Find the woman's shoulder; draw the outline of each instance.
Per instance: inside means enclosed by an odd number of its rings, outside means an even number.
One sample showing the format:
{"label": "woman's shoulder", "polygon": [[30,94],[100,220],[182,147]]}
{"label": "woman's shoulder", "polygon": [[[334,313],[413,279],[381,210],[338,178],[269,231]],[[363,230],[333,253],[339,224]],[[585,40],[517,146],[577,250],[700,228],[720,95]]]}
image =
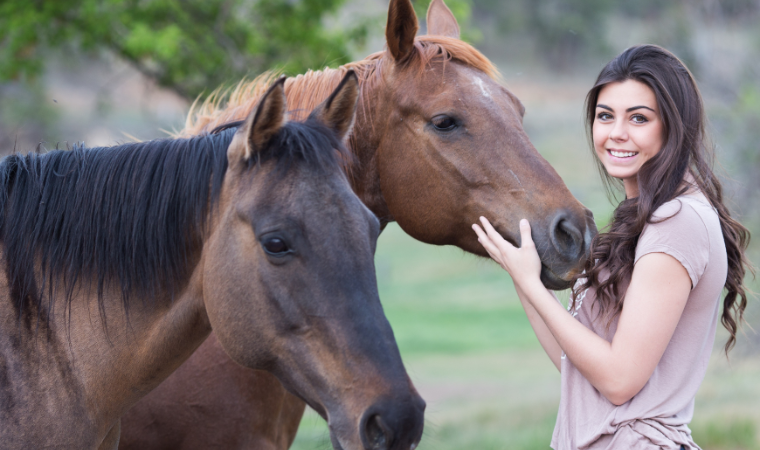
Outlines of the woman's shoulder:
{"label": "woman's shoulder", "polygon": [[692,281],[692,286],[696,286],[708,264],[712,250],[722,248],[723,238],[718,214],[703,194],[697,192],[693,194],[683,195],[665,203],[656,210],[642,232],[637,243],[635,261],[647,254],[656,252],[668,254],[678,260],[686,269]]}
{"label": "woman's shoulder", "polygon": [[663,204],[654,211],[648,225],[644,231],[648,228],[656,228],[662,230],[684,231],[690,234],[713,233],[716,229],[720,231],[719,215],[705,195],[697,191],[681,195]]}

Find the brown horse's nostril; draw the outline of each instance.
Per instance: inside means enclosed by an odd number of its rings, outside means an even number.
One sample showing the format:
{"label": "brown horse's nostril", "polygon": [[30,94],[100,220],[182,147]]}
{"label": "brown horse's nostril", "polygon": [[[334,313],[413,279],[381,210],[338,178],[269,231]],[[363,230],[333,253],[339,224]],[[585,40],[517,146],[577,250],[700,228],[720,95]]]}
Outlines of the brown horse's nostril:
{"label": "brown horse's nostril", "polygon": [[367,421],[364,430],[366,441],[367,450],[388,450],[392,438],[390,430],[386,427],[379,414],[373,414]]}
{"label": "brown horse's nostril", "polygon": [[563,257],[569,259],[576,259],[582,256],[585,251],[584,235],[571,221],[572,216],[566,213],[559,213],[554,219],[551,224],[550,233],[550,239],[553,246],[558,253]]}
{"label": "brown horse's nostril", "polygon": [[593,214],[590,210],[586,210],[586,227],[584,235],[584,255],[589,256],[590,252],[591,243],[598,232],[596,224],[594,218]]}

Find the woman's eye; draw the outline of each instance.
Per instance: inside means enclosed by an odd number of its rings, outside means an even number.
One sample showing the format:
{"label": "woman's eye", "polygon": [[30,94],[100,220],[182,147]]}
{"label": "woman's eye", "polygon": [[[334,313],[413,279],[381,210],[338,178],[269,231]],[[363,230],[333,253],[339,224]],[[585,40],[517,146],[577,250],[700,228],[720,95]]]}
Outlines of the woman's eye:
{"label": "woman's eye", "polygon": [[448,116],[444,115],[433,117],[432,122],[433,126],[439,131],[450,131],[456,128],[456,121],[452,118]]}
{"label": "woman's eye", "polygon": [[282,256],[289,252],[289,249],[287,245],[282,239],[278,238],[270,238],[263,242],[263,247],[266,252],[267,253],[273,256]]}
{"label": "woman's eye", "polygon": [[637,114],[637,115],[632,116],[631,120],[635,123],[639,124],[644,123],[648,121],[648,119],[642,115]]}
{"label": "woman's eye", "polygon": [[606,112],[601,112],[597,115],[597,119],[602,120],[608,120],[612,119],[612,115]]}

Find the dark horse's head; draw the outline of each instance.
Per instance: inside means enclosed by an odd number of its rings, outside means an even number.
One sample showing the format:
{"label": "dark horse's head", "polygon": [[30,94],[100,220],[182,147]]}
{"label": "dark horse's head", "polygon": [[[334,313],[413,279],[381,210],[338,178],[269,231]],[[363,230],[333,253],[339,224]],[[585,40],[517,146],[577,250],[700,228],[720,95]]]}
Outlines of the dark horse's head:
{"label": "dark horse's head", "polygon": [[416,445],[422,435],[424,403],[415,390],[404,369],[392,331],[384,315],[377,290],[373,258],[380,227],[378,220],[355,196],[341,167],[347,155],[341,141],[351,129],[359,90],[356,74],[350,72],[330,97],[317,108],[304,123],[287,122],[283,79],[274,84],[237,132],[228,149],[228,167],[217,207],[220,212],[203,251],[203,291],[208,317],[222,346],[234,360],[248,367],[272,371],[287,388],[305,400],[328,421],[334,447],[348,449],[408,449]]}

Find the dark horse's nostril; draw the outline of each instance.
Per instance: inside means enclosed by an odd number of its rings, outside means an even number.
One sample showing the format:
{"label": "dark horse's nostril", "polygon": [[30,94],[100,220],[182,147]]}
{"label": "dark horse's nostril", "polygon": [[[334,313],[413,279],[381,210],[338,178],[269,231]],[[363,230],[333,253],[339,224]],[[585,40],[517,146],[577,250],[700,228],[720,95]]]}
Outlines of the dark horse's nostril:
{"label": "dark horse's nostril", "polygon": [[373,414],[367,421],[365,427],[365,435],[369,450],[388,450],[390,443],[389,431],[378,414]]}
{"label": "dark horse's nostril", "polygon": [[552,222],[550,232],[551,242],[555,249],[560,255],[569,259],[574,259],[579,257],[584,249],[584,237],[582,232],[572,223],[568,214],[561,213],[556,216]]}

